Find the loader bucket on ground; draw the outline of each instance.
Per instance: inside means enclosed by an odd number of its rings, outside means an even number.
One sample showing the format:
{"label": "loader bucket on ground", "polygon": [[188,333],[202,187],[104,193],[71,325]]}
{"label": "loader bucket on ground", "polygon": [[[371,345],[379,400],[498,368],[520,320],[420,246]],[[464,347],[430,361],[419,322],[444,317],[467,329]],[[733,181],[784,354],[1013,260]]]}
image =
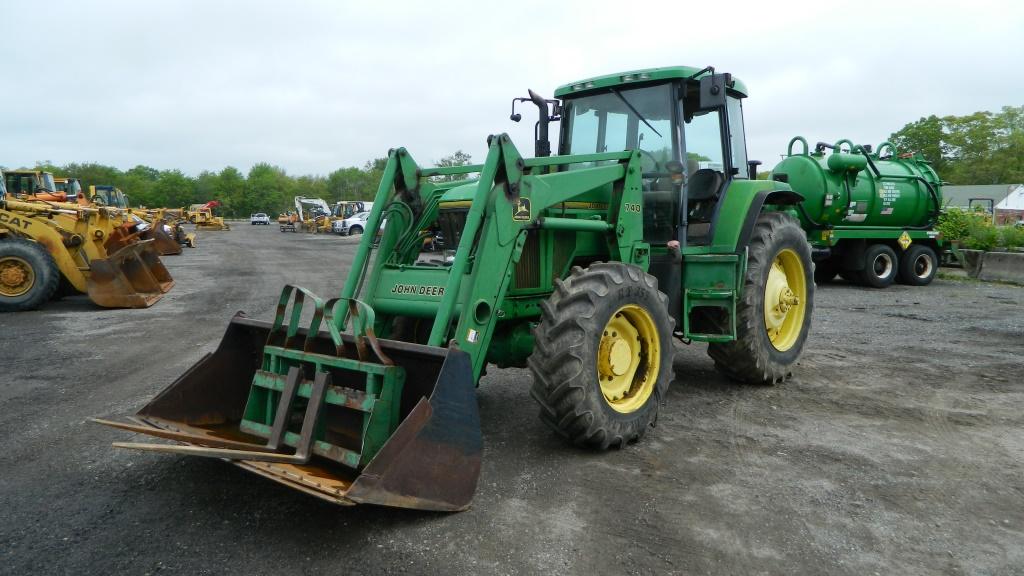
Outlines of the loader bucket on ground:
{"label": "loader bucket on ground", "polygon": [[155,219],[149,228],[140,234],[140,238],[144,240],[152,239],[156,251],[161,255],[180,255],[183,251],[181,244],[169,235],[164,229],[165,223],[162,219]]}
{"label": "loader bucket on ground", "polygon": [[[186,444],[114,444],[119,447],[224,458],[245,469],[307,493],[342,505],[361,503],[427,510],[455,511],[467,508],[474,494],[480,469],[482,444],[478,410],[469,355],[463,351],[381,339],[371,341],[377,356],[371,360],[354,360],[366,354],[365,342],[344,333],[339,347],[329,331],[280,333],[275,324],[248,319],[240,313],[232,320],[216,352],[208,354],[137,413],[132,424],[105,421],[101,423]],[[373,446],[372,429],[390,416],[400,423],[381,438],[381,446]],[[392,382],[401,395],[388,404],[387,375],[399,374]],[[283,357],[301,358],[282,375],[277,362]]]}
{"label": "loader bucket on ground", "polygon": [[104,259],[95,258],[89,261],[90,271],[87,280],[87,292],[91,300],[98,305],[110,308],[143,308],[151,306],[173,287],[174,281],[152,246],[153,240],[146,240],[126,244]]}

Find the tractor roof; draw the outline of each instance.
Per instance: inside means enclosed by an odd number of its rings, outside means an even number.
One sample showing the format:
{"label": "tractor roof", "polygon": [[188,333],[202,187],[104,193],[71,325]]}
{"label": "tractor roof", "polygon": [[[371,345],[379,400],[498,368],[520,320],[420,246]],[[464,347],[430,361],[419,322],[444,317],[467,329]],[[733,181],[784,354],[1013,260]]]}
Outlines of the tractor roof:
{"label": "tractor roof", "polygon": [[[681,66],[643,69],[600,76],[582,80],[563,85],[556,89],[555,96],[561,98],[576,93],[586,92],[594,89],[605,88],[640,82],[687,78],[701,71],[700,68]],[[735,77],[733,79],[735,83],[731,88],[744,96],[748,95],[746,85]]]}
{"label": "tractor roof", "polygon": [[9,169],[4,171],[7,174],[20,174],[22,175],[29,174],[33,175],[47,173],[41,170],[35,169]]}

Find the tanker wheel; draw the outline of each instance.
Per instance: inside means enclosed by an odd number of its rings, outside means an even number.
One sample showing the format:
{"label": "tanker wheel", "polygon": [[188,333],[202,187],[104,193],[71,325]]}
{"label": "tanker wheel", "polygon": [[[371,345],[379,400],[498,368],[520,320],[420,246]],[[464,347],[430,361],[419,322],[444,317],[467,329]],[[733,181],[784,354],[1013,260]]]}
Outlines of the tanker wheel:
{"label": "tanker wheel", "polygon": [[535,347],[527,363],[533,377],[531,394],[541,406],[540,418],[552,429],[576,444],[599,449],[622,446],[639,439],[654,422],[673,375],[672,362],[674,351],[672,340],[673,321],[668,313],[668,297],[658,290],[657,280],[637,267],[621,263],[596,263],[585,269],[575,267],[568,279],[556,281],[556,288],[549,299],[542,303],[542,319],[534,331]]}
{"label": "tanker wheel", "polygon": [[861,284],[875,288],[884,288],[890,286],[895,280],[898,274],[899,260],[894,250],[885,244],[874,244],[867,247],[864,253],[864,266],[860,273]]}
{"label": "tanker wheel", "polygon": [[47,302],[56,292],[61,275],[53,258],[42,246],[35,242],[22,239],[11,238],[0,241],[0,311],[7,312],[32,310]]}
{"label": "tanker wheel", "polygon": [[782,381],[790,375],[792,366],[800,355],[810,327],[814,301],[814,282],[810,247],[805,234],[795,219],[784,213],[770,212],[759,215],[750,239],[746,272],[736,310],[736,341],[709,344],[708,353],[719,371],[737,381],[756,384],[768,384]]}
{"label": "tanker wheel", "polygon": [[900,259],[897,279],[900,283],[915,286],[923,286],[931,283],[937,271],[938,265],[938,257],[933,249],[925,245],[913,244],[905,251]]}

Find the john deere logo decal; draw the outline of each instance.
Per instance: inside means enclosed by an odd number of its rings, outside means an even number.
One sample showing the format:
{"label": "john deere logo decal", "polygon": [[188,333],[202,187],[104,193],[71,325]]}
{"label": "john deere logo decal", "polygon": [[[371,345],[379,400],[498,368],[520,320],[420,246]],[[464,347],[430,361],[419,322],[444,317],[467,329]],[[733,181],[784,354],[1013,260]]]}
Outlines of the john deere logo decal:
{"label": "john deere logo decal", "polygon": [[530,199],[521,197],[517,199],[515,209],[513,216],[513,220],[518,221],[528,221],[532,220],[531,211]]}

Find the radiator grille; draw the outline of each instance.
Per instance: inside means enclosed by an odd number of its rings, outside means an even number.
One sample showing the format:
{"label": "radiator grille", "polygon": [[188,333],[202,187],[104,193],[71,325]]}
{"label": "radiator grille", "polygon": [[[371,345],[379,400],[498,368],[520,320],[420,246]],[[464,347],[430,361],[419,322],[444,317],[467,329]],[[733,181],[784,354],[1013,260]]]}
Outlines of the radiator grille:
{"label": "radiator grille", "polygon": [[536,230],[528,230],[526,239],[520,260],[517,264],[514,273],[514,288],[537,288],[540,284],[540,265],[539,232]]}

